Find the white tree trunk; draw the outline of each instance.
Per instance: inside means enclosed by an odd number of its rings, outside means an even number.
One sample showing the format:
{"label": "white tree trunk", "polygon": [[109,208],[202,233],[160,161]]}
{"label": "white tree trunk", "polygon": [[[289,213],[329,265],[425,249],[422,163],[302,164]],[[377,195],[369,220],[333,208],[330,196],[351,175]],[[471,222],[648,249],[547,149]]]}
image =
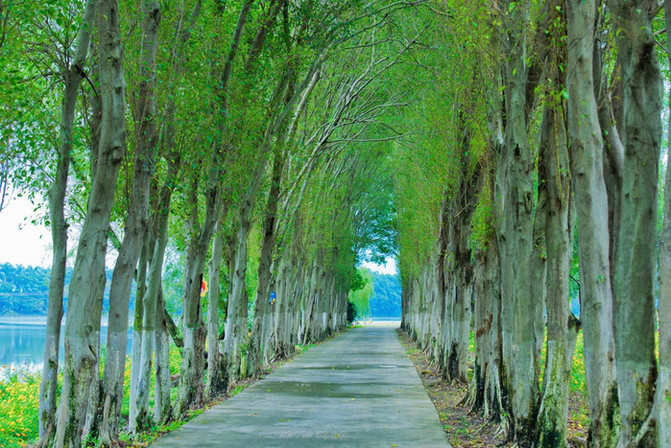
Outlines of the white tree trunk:
{"label": "white tree trunk", "polygon": [[208,371],[205,389],[205,394],[208,399],[213,399],[220,394],[226,391],[227,384],[226,379],[225,366],[219,344],[219,298],[221,294],[220,278],[221,266],[223,259],[225,240],[225,236],[223,226],[225,222],[225,211],[220,218],[216,229],[208,271],[210,280],[209,287],[208,319],[207,324],[207,338],[208,350],[207,367]]}
{"label": "white tree trunk", "polygon": [[[653,446],[655,438],[656,425],[643,426],[652,413],[657,373],[655,349],[655,294],[657,202],[658,167],[662,133],[661,118],[663,91],[652,26],[653,14],[657,7],[657,1],[632,2],[621,0],[614,0],[609,3],[616,19],[618,52],[622,81],[622,122],[618,123],[624,150],[624,160],[622,178],[620,232],[617,239],[614,285],[618,397],[620,408],[620,433],[618,447],[641,446]],[[663,425],[671,422],[658,422]]]}
{"label": "white tree trunk", "polygon": [[[659,296],[658,315],[659,319],[658,326],[660,334],[659,343],[659,368],[656,389],[655,403],[656,409],[656,420],[660,423],[657,428],[656,448],[671,446],[671,424],[666,424],[661,422],[671,422],[671,170],[667,169],[664,190],[664,213],[662,230],[659,239],[660,243],[659,256]],[[671,29],[671,2],[665,2],[665,17],[667,29]],[[667,36],[667,48],[671,50],[671,32]],[[671,127],[670,125],[667,142],[671,148]],[[671,64],[671,51],[668,58]],[[668,122],[671,126],[671,115]]]}
{"label": "white tree trunk", "polygon": [[100,437],[103,444],[108,445],[118,443],[116,436],[118,432],[122,401],[128,328],[128,307],[132,282],[148,224],[149,186],[153,171],[156,136],[155,118],[156,110],[154,95],[158,29],[161,17],[159,3],[154,1],[143,4],[143,34],[139,94],[141,109],[135,161],[132,194],[129,201],[126,221],[124,227],[124,236],[115,265],[110,290],[110,305],[106,359],[103,383],[103,411]]}
{"label": "white tree trunk", "polygon": [[608,200],[603,174],[602,152],[603,146],[594,91],[593,58],[595,27],[597,4],[594,0],[569,0],[567,4],[568,48],[568,66],[567,71],[569,134],[571,145],[571,167],[578,222],[582,294],[581,313],[585,346],[585,360],[589,397],[591,423],[589,441],[591,447],[613,447],[616,441],[615,412],[615,353],[613,327],[613,301],[611,289],[609,254]]}
{"label": "white tree trunk", "polygon": [[49,210],[52,234],[52,267],[50,280],[44,358],[40,390],[39,432],[40,437],[39,446],[47,446],[54,437],[58,370],[61,323],[63,315],[63,298],[67,253],[67,225],[64,214],[65,199],[72,146],[73,130],[78,88],[84,76],[84,65],[87,57],[90,41],[90,33],[93,23],[96,2],[92,0],[86,3],[83,20],[77,36],[74,58],[65,75],[65,87],[62,100],[60,131],[60,146],[58,150],[58,160],[53,184],[49,191]]}
{"label": "white tree trunk", "polygon": [[501,276],[503,353],[509,390],[514,440],[523,445],[528,444],[531,438],[536,419],[539,389],[538,370],[539,357],[534,327],[535,309],[539,305],[532,295],[530,280],[532,263],[534,190],[533,185],[534,158],[527,141],[527,114],[526,91],[528,86],[527,45],[528,7],[517,3],[509,16],[509,24],[502,39],[507,61],[504,70],[506,124],[497,169],[497,193],[500,197],[497,235],[501,262]]}
{"label": "white tree trunk", "polygon": [[105,280],[104,266],[107,243],[107,234],[117,178],[124,151],[125,111],[125,82],[123,74],[118,2],[114,0],[100,0],[96,15],[100,39],[100,90],[102,105],[102,116],[100,142],[86,217],[80,238],[70,288],[65,335],[66,367],[58,414],[56,446],[81,446],[83,435],[82,431],[89,398],[90,384],[98,379],[98,364],[100,333],[100,311]]}
{"label": "white tree trunk", "polygon": [[535,437],[534,446],[563,448],[567,446],[566,436],[570,377],[574,350],[579,328],[579,324],[567,306],[569,299],[569,282],[572,248],[571,188],[570,184],[568,150],[565,118],[561,106],[548,105],[545,112],[539,166],[539,187],[545,190],[547,197],[547,217],[545,225],[547,256],[546,298],[547,308],[547,352],[543,388]]}

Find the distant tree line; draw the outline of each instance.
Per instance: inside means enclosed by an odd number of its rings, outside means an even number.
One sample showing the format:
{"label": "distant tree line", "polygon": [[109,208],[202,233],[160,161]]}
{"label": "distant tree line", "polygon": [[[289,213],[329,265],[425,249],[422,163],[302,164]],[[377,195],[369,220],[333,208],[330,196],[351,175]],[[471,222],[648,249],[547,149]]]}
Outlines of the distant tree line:
{"label": "distant tree line", "polygon": [[19,265],[5,264],[0,265],[0,315],[45,315],[48,307],[48,294],[49,270],[41,267],[26,267]]}
{"label": "distant tree line", "polygon": [[401,317],[401,287],[399,275],[391,275],[379,273],[372,271],[373,283],[373,294],[370,300],[370,316],[376,318],[380,318]]}
{"label": "distant tree line", "polygon": [[[49,284],[51,269],[41,267],[17,265],[2,263],[0,267],[0,315],[36,315],[47,316]],[[72,267],[68,267],[65,272],[64,304],[67,309],[68,289],[73,271]],[[103,312],[107,312],[109,308],[109,288],[106,287],[103,294]],[[130,306],[134,308],[135,292],[133,288],[130,300]],[[107,269],[105,274],[109,282],[111,278],[112,270]]]}

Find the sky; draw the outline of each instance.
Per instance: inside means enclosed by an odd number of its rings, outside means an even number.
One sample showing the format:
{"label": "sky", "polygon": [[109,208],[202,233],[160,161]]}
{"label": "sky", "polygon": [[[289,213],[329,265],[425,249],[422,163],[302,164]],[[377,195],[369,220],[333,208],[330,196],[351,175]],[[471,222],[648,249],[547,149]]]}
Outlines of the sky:
{"label": "sky", "polygon": [[362,265],[372,271],[384,274],[392,275],[396,275],[398,273],[395,258],[388,257],[384,265],[381,265],[369,262],[363,262]]}
{"label": "sky", "polygon": [[20,264],[27,266],[39,266],[48,267],[51,263],[51,236],[49,230],[43,225],[34,225],[30,222],[38,216],[34,211],[34,207],[27,198],[13,197],[4,209],[0,210],[0,263]]}

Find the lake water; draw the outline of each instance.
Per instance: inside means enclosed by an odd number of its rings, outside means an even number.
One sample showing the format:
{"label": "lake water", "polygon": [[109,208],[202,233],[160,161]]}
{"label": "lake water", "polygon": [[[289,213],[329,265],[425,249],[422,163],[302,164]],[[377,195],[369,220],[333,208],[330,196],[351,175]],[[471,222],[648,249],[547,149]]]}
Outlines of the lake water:
{"label": "lake water", "polygon": [[[0,318],[0,365],[21,366],[36,369],[42,367],[46,335],[46,317],[5,316]],[[101,348],[105,345],[107,329],[106,325],[101,328]],[[61,344],[59,354],[60,362],[63,362],[63,343],[64,321],[61,331]],[[130,353],[132,345],[132,331],[129,331],[127,353]]]}

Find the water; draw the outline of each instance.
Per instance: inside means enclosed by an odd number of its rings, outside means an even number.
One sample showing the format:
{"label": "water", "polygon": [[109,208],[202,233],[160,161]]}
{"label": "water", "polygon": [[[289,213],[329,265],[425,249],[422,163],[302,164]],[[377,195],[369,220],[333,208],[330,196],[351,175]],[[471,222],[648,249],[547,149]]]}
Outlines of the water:
{"label": "water", "polygon": [[391,326],[396,327],[400,326],[401,322],[401,317],[369,317],[367,318],[359,318],[354,321],[354,325],[369,326]]}
{"label": "water", "polygon": [[[40,317],[6,316],[0,318],[0,366],[26,367],[30,369],[41,369],[43,363],[44,349],[46,338],[46,317]],[[61,329],[61,340],[59,353],[60,363],[64,361],[64,351],[63,344],[64,322]],[[107,329],[105,324],[101,329],[101,348],[106,342]],[[132,329],[128,335],[127,353],[130,353],[132,345]]]}

